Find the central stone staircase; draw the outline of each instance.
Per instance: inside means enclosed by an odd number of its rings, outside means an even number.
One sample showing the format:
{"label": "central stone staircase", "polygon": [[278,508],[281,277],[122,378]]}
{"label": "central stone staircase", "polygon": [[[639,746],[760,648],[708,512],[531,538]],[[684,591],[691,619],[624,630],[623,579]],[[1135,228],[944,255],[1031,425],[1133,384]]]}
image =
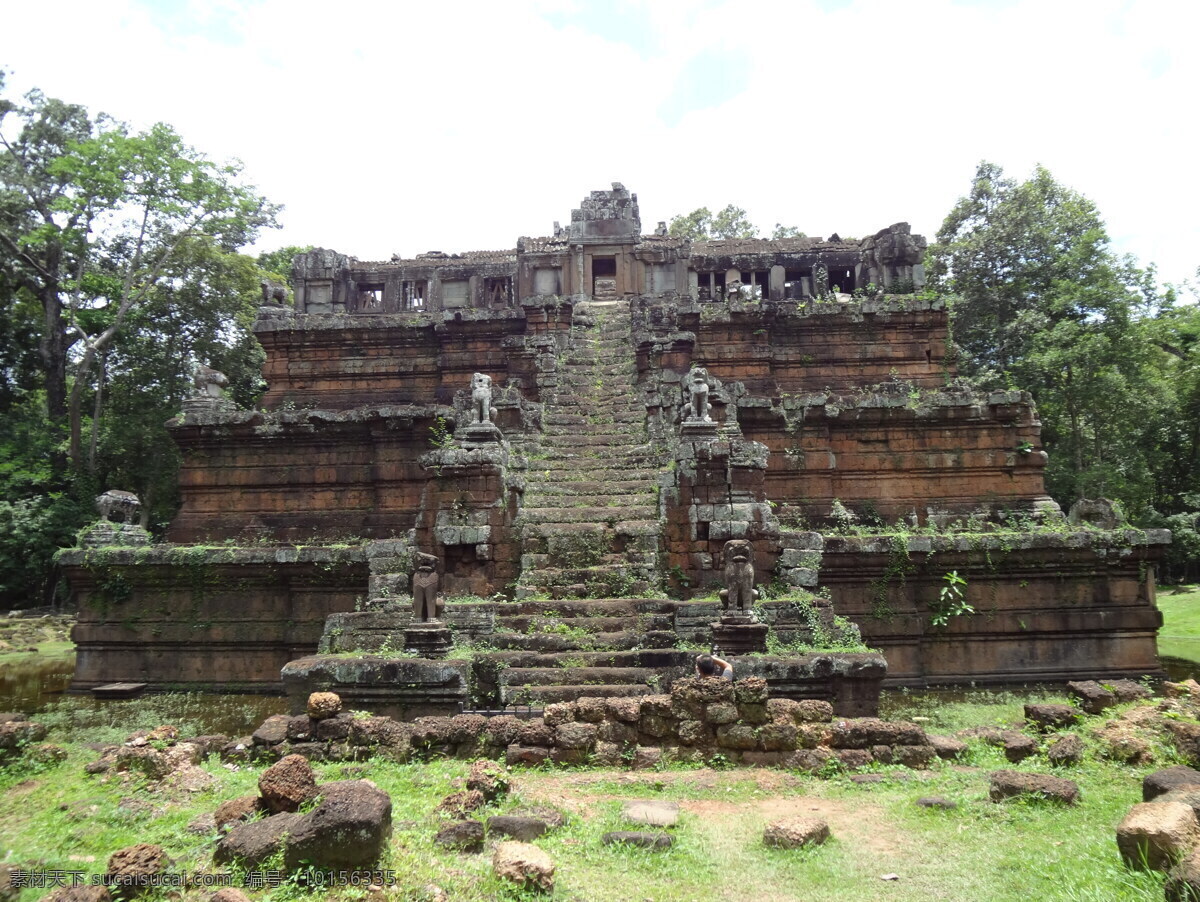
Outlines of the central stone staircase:
{"label": "central stone staircase", "polygon": [[522,540],[522,571],[516,587],[516,601],[503,606],[490,644],[500,650],[488,655],[498,698],[507,705],[542,704],[579,697],[653,694],[691,670],[691,653],[675,649],[674,604],[663,597],[658,562],[662,528],[657,487],[666,457],[645,440],[645,407],[640,399],[628,303],[620,300],[576,304],[569,344],[555,371],[542,381],[543,434],[516,447],[528,460],[525,493],[517,524]]}
{"label": "central stone staircase", "polygon": [[517,597],[584,598],[642,595],[662,588],[657,566],[661,525],[657,488],[663,455],[645,440],[645,408],[639,397],[628,304],[623,301],[577,304],[569,347],[549,384],[542,387],[544,432],[537,443],[522,448],[530,465],[522,508],[517,523],[522,539],[522,574],[517,584]]}

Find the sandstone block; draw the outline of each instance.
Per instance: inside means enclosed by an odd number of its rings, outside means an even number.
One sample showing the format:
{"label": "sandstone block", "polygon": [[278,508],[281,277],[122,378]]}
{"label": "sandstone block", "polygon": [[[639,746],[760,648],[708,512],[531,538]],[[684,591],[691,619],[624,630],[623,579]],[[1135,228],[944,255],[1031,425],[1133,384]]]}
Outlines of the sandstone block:
{"label": "sandstone block", "polygon": [[299,755],[287,755],[269,768],[261,775],[258,784],[263,803],[267,810],[276,813],[298,811],[301,805],[318,794],[314,772],[307,759]]}
{"label": "sandstone block", "polygon": [[1046,750],[1047,759],[1054,766],[1069,766],[1078,764],[1082,761],[1084,754],[1084,744],[1078,736],[1073,734],[1067,734],[1054,740]]}
{"label": "sandstone block", "polygon": [[547,853],[532,844],[512,841],[498,843],[493,854],[493,870],[497,877],[526,887],[549,891],[554,887],[555,866]]}
{"label": "sandstone block", "polygon": [[1028,704],[1023,707],[1026,720],[1032,723],[1042,732],[1048,732],[1063,729],[1078,722],[1080,718],[1079,711],[1071,705],[1055,704]]}
{"label": "sandstone block", "polygon": [[827,841],[830,835],[828,824],[819,818],[801,817],[793,817],[774,822],[764,829],[763,840],[765,845],[781,848],[798,848],[811,845],[819,845]]}
{"label": "sandstone block", "polygon": [[1200,771],[1184,765],[1178,765],[1156,771],[1143,777],[1143,802],[1149,802],[1166,793],[1187,788],[1193,788],[1200,789]]}
{"label": "sandstone block", "polygon": [[484,825],[479,821],[467,819],[452,823],[440,829],[433,839],[435,843],[443,848],[466,853],[477,853],[483,851],[485,834]]}
{"label": "sandstone block", "polygon": [[994,802],[999,802],[1005,799],[1022,796],[1070,805],[1075,805],[1079,796],[1079,787],[1073,781],[1048,775],[1001,770],[989,774],[989,797]]}
{"label": "sandstone block", "polygon": [[308,697],[306,710],[309,717],[318,721],[335,716],[341,711],[342,703],[340,696],[332,692],[314,692]]}
{"label": "sandstone block", "polygon": [[1200,840],[1200,825],[1191,806],[1177,802],[1154,801],[1135,804],[1118,826],[1116,838],[1121,856],[1127,867],[1166,871],[1177,861],[1186,855]]}

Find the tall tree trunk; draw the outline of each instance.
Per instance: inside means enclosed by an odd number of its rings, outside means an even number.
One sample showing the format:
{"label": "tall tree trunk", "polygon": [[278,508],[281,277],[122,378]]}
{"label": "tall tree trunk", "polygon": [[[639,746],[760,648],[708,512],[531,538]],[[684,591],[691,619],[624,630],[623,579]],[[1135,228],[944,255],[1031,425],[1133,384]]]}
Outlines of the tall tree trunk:
{"label": "tall tree trunk", "polygon": [[88,459],[88,471],[91,476],[96,477],[96,463],[99,426],[101,420],[103,392],[106,379],[107,361],[107,351],[100,358],[91,429]]}

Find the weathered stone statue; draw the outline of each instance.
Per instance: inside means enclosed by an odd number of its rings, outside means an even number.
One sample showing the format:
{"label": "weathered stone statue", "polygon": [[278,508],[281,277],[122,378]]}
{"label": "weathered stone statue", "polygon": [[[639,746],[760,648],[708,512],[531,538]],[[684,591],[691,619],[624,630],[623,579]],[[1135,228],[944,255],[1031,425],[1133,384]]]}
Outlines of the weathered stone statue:
{"label": "weathered stone statue", "polygon": [[491,385],[492,381],[490,376],[476,372],[472,378],[471,402],[472,406],[472,422],[476,424],[491,423],[496,414],[496,410],[491,405]]}
{"label": "weathered stone statue", "polygon": [[267,306],[284,306],[287,302],[287,285],[267,279],[263,279],[260,283],[263,297],[263,304]]}
{"label": "weathered stone statue", "polygon": [[94,503],[102,519],[106,521],[121,523],[135,523],[141,508],[140,499],[133,493],[120,490],[110,489],[97,496]]}
{"label": "weathered stone statue", "polygon": [[749,541],[742,539],[731,539],[725,543],[723,550],[725,586],[719,593],[723,612],[728,613],[731,606],[737,614],[749,614],[753,605],[759,594],[754,588],[753,547]]}
{"label": "weathered stone statue", "polygon": [[438,559],[435,555],[419,552],[416,555],[417,568],[412,577],[413,619],[418,622],[440,621],[444,605],[439,596],[440,579],[437,570]]}
{"label": "weathered stone statue", "polygon": [[228,378],[219,371],[198,362],[193,373],[194,382],[198,396],[221,399],[223,396],[222,389],[228,385]]}
{"label": "weathered stone statue", "polygon": [[709,413],[709,385],[707,369],[695,365],[689,372],[687,382],[687,388],[689,400],[684,409],[684,417],[685,421],[711,423],[712,419]]}

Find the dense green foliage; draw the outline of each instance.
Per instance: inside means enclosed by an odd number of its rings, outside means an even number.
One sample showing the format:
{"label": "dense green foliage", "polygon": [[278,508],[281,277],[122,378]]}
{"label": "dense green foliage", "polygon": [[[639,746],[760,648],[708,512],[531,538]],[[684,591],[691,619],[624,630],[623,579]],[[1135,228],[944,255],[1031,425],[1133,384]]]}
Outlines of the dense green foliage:
{"label": "dense green foliage", "polygon": [[279,267],[272,256],[266,268],[236,251],[273,224],[277,209],[243,181],[237,164],[217,165],[189,146],[166,124],[138,133],[103,115],[32,92],[21,103],[5,97],[0,73],[0,499],[0,605],[19,607],[44,603],[55,595],[50,555],[93,515],[91,497],[107,488],[127,489],[142,497],[146,526],[161,527],[173,514],[178,458],[163,426],[190,393],[192,368],[201,361],[228,374],[232,399],[251,406],[260,394],[262,352],[249,330],[261,292],[259,280]]}
{"label": "dense green foliage", "polygon": [[1046,488],[1065,509],[1077,498],[1106,497],[1118,501],[1137,526],[1170,526],[1177,533],[1168,574],[1182,579],[1200,558],[1196,521],[1200,508],[1200,320],[1195,303],[1180,303],[1189,286],[1159,288],[1152,269],[1142,270],[1111,252],[1106,228],[1093,202],[1059,183],[1041,166],[1023,183],[1006,177],[998,165],[980,163],[968,195],[960,199],[947,217],[928,256],[933,285],[949,302],[959,371],[985,388],[1023,388],[1033,393],[1043,425],[1043,442],[1050,455]]}

